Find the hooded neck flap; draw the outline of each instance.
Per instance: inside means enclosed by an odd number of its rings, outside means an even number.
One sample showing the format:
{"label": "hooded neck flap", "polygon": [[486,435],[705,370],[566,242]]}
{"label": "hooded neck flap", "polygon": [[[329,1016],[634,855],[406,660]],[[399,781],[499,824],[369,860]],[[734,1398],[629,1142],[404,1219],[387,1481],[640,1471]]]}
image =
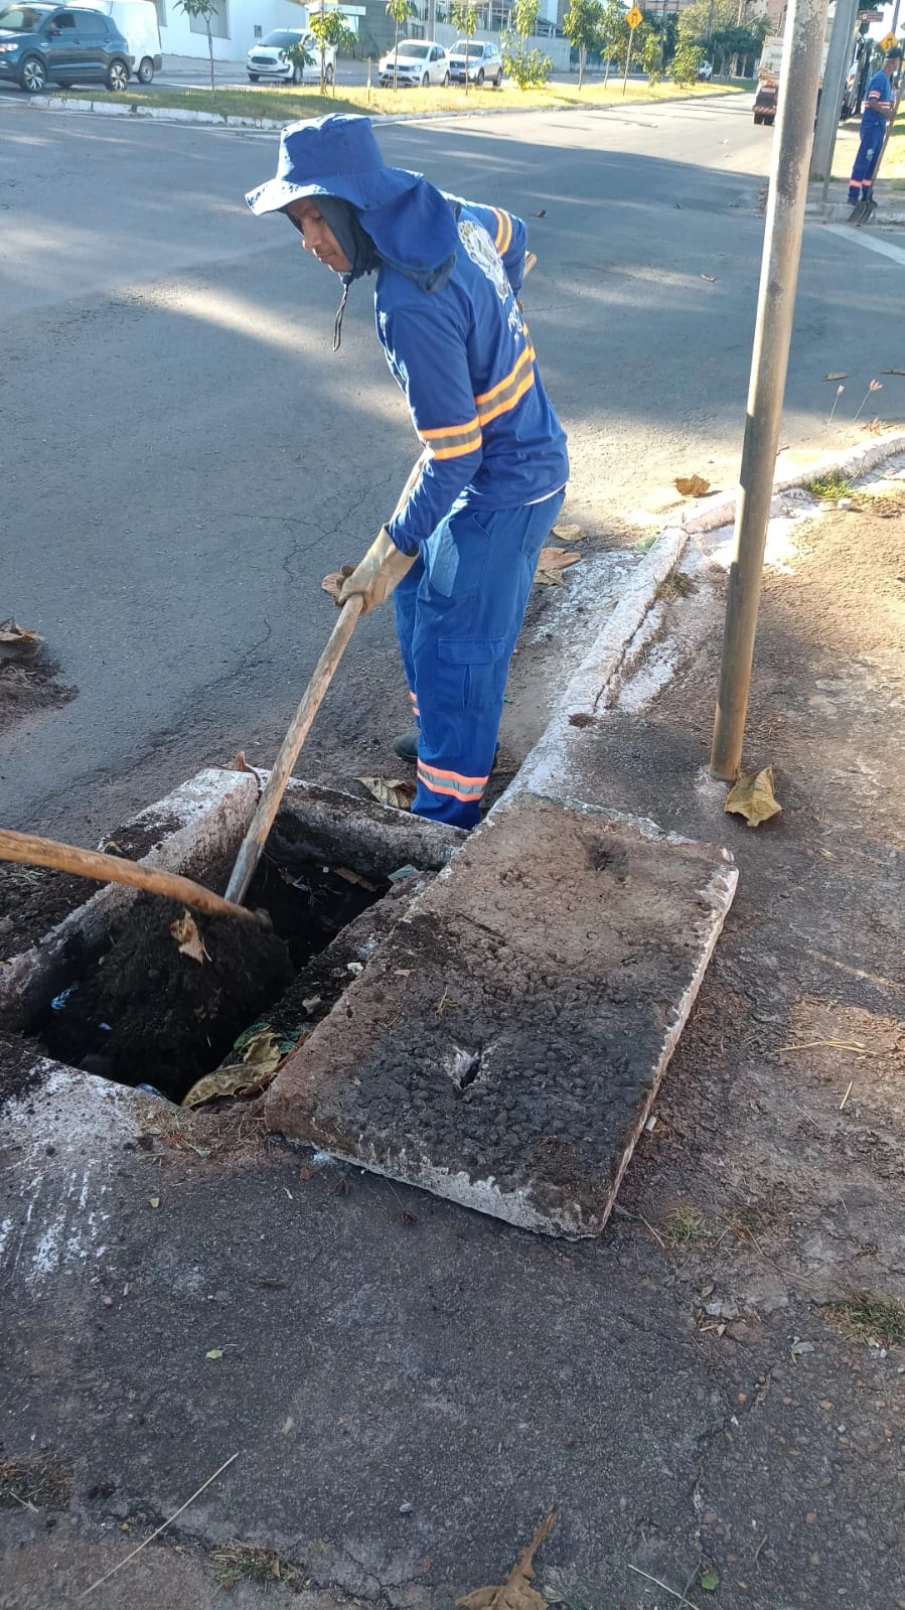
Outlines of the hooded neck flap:
{"label": "hooded neck flap", "polygon": [[385,264],[411,279],[427,294],[436,294],[446,286],[455,265],[458,237],[455,205],[425,180],[419,180],[415,186],[381,207],[362,209],[343,199],[317,194],[316,205],[352,266],[349,271],[341,275],[344,289],[334,325],[333,352],[341,348],[342,324],[351,284]]}

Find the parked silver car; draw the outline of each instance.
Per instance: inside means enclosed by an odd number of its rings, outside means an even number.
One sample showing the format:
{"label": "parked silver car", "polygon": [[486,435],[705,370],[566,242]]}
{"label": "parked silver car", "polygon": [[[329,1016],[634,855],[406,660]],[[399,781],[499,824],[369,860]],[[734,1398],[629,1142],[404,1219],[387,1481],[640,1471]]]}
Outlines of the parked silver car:
{"label": "parked silver car", "polygon": [[449,54],[449,68],[452,81],[462,83],[466,82],[466,58],[468,82],[480,85],[489,80],[499,88],[503,79],[503,63],[499,48],[496,44],[475,40],[460,39],[452,48]]}

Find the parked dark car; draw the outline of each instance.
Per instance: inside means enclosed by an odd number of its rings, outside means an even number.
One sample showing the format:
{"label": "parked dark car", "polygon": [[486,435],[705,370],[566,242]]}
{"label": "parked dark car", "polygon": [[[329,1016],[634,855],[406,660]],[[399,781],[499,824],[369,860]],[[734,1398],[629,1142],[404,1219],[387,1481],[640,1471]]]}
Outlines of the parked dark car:
{"label": "parked dark car", "polygon": [[32,3],[7,4],[0,9],[0,84],[12,80],[28,93],[39,93],[49,81],[64,86],[101,83],[110,91],[126,90],[133,64],[126,41],[111,18],[98,11],[62,6],[36,0]]}

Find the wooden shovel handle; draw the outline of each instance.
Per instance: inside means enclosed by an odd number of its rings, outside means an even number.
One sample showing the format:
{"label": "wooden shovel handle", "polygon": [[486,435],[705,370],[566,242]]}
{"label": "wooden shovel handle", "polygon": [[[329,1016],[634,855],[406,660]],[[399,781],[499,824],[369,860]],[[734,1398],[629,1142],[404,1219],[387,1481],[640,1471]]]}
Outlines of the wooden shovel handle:
{"label": "wooden shovel handle", "polygon": [[[295,762],[353,631],[362,607],[362,598],[354,595],[344,605],[286,733],[251,823],[241,844],[226,892],[227,899],[237,902],[244,900],[278,810]],[[393,518],[400,513],[420,475],[426,455],[422,454],[413,467],[397,502]]]}
{"label": "wooden shovel handle", "polygon": [[353,596],[344,604],[284,738],[249,828],[241,844],[226,892],[226,899],[237,903],[244,900],[280,804],[294,764],[358,620],[363,602],[361,596]]}
{"label": "wooden shovel handle", "polygon": [[181,902],[191,908],[212,916],[229,916],[260,926],[267,926],[267,919],[245,907],[223,898],[186,877],[142,866],[130,860],[100,852],[92,851],[29,834],[0,829],[0,860],[48,867],[92,880],[128,885]]}

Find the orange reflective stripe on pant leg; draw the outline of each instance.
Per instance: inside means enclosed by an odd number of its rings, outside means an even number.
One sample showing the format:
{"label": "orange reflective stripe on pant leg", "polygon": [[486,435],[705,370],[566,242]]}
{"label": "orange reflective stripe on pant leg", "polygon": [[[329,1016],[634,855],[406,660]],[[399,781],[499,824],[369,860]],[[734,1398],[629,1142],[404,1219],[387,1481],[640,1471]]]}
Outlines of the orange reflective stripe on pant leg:
{"label": "orange reflective stripe on pant leg", "polygon": [[418,781],[434,793],[449,795],[467,801],[475,801],[481,798],[488,782],[488,776],[480,777],[469,777],[444,769],[432,767],[423,762],[419,762],[417,770]]}

